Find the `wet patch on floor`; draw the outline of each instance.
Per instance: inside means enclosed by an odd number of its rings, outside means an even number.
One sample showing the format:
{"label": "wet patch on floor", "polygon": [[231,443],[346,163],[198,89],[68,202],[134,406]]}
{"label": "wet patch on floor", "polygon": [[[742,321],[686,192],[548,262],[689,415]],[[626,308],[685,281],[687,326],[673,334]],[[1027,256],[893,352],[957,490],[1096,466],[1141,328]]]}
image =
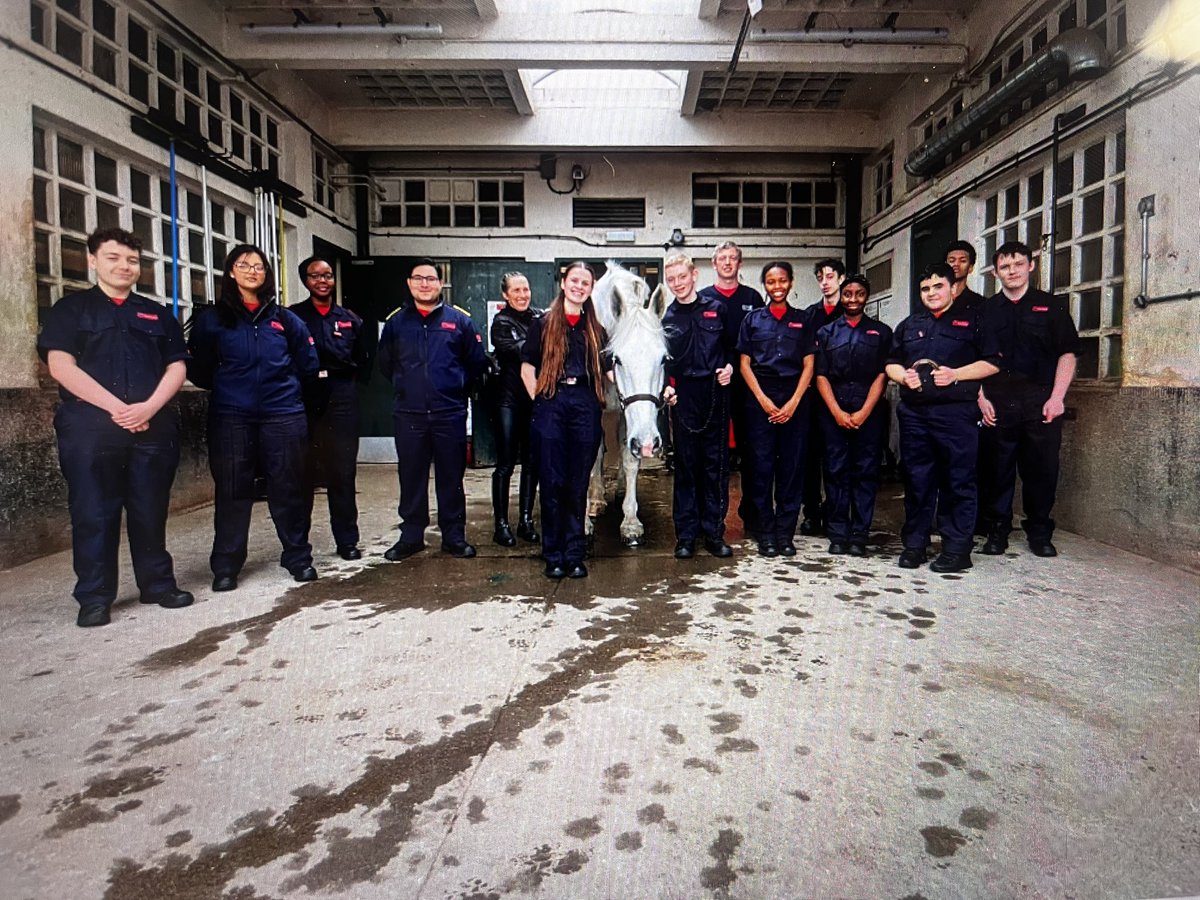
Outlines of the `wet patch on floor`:
{"label": "wet patch on floor", "polygon": [[105,810],[97,801],[112,800],[146,791],[165,781],[165,769],[149,767],[136,767],[113,774],[103,773],[86,781],[84,790],[52,802],[47,812],[57,814],[55,821],[43,834],[48,838],[57,838],[67,833],[95,824],[114,821],[120,814],[142,806],[142,799],[124,800]]}
{"label": "wet patch on floor", "polygon": [[921,829],[920,833],[924,839],[926,853],[933,857],[942,858],[953,856],[959,849],[967,843],[967,838],[960,832],[955,829],[944,826],[929,826]]}

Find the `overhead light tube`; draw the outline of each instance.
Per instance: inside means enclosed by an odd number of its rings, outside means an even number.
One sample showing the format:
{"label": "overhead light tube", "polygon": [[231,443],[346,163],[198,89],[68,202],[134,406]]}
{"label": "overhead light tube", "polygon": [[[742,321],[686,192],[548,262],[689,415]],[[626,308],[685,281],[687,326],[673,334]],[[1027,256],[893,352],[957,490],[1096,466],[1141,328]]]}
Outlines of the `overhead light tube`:
{"label": "overhead light tube", "polygon": [[942,27],[893,29],[885,28],[860,28],[776,31],[751,31],[747,39],[752,42],[804,43],[884,43],[907,44],[948,40],[950,30]]}
{"label": "overhead light tube", "polygon": [[240,26],[243,32],[252,35],[290,36],[303,35],[383,35],[417,38],[442,36],[444,30],[440,24],[409,25],[392,23],[380,24],[340,24],[306,23],[258,25],[251,23]]}

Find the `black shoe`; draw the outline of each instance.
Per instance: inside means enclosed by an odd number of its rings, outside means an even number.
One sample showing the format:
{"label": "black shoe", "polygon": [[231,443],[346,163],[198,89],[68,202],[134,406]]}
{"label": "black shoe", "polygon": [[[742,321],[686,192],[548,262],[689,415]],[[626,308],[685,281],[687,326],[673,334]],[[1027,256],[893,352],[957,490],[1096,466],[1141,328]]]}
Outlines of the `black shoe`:
{"label": "black shoe", "polygon": [[900,555],[898,562],[898,567],[908,569],[915,569],[927,561],[927,553],[924,548],[906,548]]}
{"label": "black shoe", "polygon": [[705,539],[704,546],[708,553],[717,558],[729,558],[733,556],[733,550],[727,543],[720,539]]}
{"label": "black shoe", "polygon": [[779,554],[778,548],[773,541],[759,541],[758,546],[759,554],[764,557],[771,558],[777,557]]}
{"label": "black shoe", "polygon": [[213,578],[212,587],[213,592],[222,592],[231,591],[237,588],[238,584],[238,580],[236,575],[218,575]]}
{"label": "black shoe", "polygon": [[973,564],[969,553],[956,553],[942,552],[930,565],[930,570],[939,573],[946,573],[963,571],[972,568]]}
{"label": "black shoe", "polygon": [[194,601],[194,596],[189,592],[176,589],[150,594],[143,594],[140,598],[140,602],[144,604],[155,604],[168,609],[182,608],[191,605]]}
{"label": "black shoe", "polygon": [[362,551],[356,546],[344,546],[337,548],[337,555],[344,560],[351,561],[362,559]]}
{"label": "black shoe", "polygon": [[311,564],[304,566],[300,566],[290,569],[289,571],[295,581],[301,583],[311,582],[317,580],[319,574]]}
{"label": "black shoe", "polygon": [[868,556],[866,546],[861,543],[853,542],[848,545],[846,552],[850,556],[862,558]]}
{"label": "black shoe", "polygon": [[468,543],[464,542],[460,544],[451,544],[443,543],[441,547],[442,551],[457,559],[472,559],[476,557],[477,553],[476,548]]}
{"label": "black shoe", "polygon": [[547,563],[544,570],[544,574],[548,577],[554,579],[561,579],[567,576],[567,570],[561,565],[557,564]]}
{"label": "black shoe", "polygon": [[1007,550],[1008,544],[1007,536],[992,532],[987,538],[981,547],[980,552],[986,555],[1001,555]]}
{"label": "black shoe", "polygon": [[778,549],[781,556],[788,557],[794,557],[797,552],[795,545],[792,541],[785,541],[778,544]]}
{"label": "black shoe", "polygon": [[110,611],[107,605],[100,604],[98,605],[90,605],[81,607],[77,616],[77,626],[82,627],[94,627],[108,625],[110,621]]}
{"label": "black shoe", "polygon": [[580,562],[569,565],[566,574],[568,578],[576,579],[588,577],[589,572],[585,564]]}
{"label": "black shoe", "polygon": [[1049,540],[1038,542],[1029,542],[1030,551],[1036,556],[1044,558],[1057,557],[1057,551],[1055,547]]}
{"label": "black shoe", "polygon": [[847,544],[841,541],[835,541],[830,542],[827,551],[829,554],[836,555],[846,555],[850,552]]}
{"label": "black shoe", "polygon": [[517,536],[526,541],[532,543],[536,543],[540,541],[540,535],[537,531],[532,518],[523,518],[518,524],[516,532]]}
{"label": "black shoe", "polygon": [[799,530],[802,535],[809,536],[819,535],[823,529],[819,520],[806,517],[801,522],[799,526]]}
{"label": "black shoe", "polygon": [[681,540],[677,542],[674,551],[674,557],[677,559],[690,559],[694,557],[695,553],[694,546],[694,542]]}
{"label": "black shoe", "polygon": [[510,524],[506,521],[501,521],[496,523],[493,536],[493,540],[495,544],[506,547],[512,547],[516,545],[517,541],[512,531]]}
{"label": "black shoe", "polygon": [[403,540],[399,540],[384,552],[384,557],[389,561],[401,561],[425,549],[425,544],[422,542],[407,542]]}

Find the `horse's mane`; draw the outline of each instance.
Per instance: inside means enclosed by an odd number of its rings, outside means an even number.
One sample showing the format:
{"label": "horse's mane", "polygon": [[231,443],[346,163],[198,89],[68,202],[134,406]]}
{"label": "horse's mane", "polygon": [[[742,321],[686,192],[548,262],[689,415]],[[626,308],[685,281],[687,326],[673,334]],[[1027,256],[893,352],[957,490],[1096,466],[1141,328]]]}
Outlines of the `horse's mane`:
{"label": "horse's mane", "polygon": [[[622,307],[623,311],[608,327],[608,349],[634,339],[640,331],[645,339],[651,340],[655,349],[666,350],[666,339],[660,319],[638,301],[633,285],[642,279],[613,262],[609,262],[605,278],[612,276],[611,281],[606,287],[612,294],[630,298],[630,302]],[[605,298],[604,302],[615,304],[614,298]]]}

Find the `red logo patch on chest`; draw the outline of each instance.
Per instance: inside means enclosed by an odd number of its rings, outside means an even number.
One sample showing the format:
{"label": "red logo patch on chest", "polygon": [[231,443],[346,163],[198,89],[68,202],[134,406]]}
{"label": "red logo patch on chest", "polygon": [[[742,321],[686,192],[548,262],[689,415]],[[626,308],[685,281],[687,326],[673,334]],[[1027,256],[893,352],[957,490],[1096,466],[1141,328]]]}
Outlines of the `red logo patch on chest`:
{"label": "red logo patch on chest", "polygon": [[136,314],[138,318],[153,321],[158,321],[159,317],[158,314],[148,313],[143,312],[139,312]]}
{"label": "red logo patch on chest", "polygon": [[335,328],[348,329],[353,327],[353,323],[349,321],[341,321],[335,324]]}
{"label": "red logo patch on chest", "polygon": [[867,330],[865,333],[868,335],[879,336],[880,334],[881,333],[876,330]]}
{"label": "red logo patch on chest", "polygon": [[1045,306],[1033,306],[1030,311],[1037,313],[1044,313],[1049,311],[1049,307]]}
{"label": "red logo patch on chest", "polygon": [[270,320],[270,326],[276,330],[281,331],[285,331],[285,327],[279,321],[275,320]]}
{"label": "red logo patch on chest", "polygon": [[717,311],[710,310],[708,311],[703,311],[703,318],[713,319],[718,318],[719,314]]}
{"label": "red logo patch on chest", "polygon": [[458,329],[456,323],[450,322],[440,322],[440,327],[445,330],[454,331]]}
{"label": "red logo patch on chest", "polygon": [[787,327],[794,329],[800,329],[804,328],[803,323],[797,322],[789,322]]}
{"label": "red logo patch on chest", "polygon": [[960,327],[970,327],[971,322],[963,320],[952,320],[951,323],[953,326]]}

